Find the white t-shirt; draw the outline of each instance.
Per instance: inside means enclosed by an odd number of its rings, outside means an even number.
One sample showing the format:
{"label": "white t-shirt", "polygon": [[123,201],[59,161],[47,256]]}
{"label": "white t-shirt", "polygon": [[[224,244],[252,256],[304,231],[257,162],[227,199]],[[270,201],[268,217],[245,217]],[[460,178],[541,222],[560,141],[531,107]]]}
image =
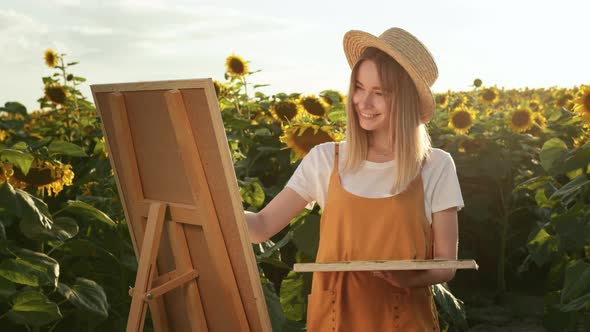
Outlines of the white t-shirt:
{"label": "white t-shirt", "polygon": [[[432,213],[455,207],[459,210],[464,207],[464,204],[454,162],[450,154],[441,149],[433,148],[430,159],[425,163],[422,172],[422,177],[424,190],[425,210],[428,220],[432,224]],[[303,159],[286,185],[295,191],[304,199],[310,203],[306,208],[311,209],[315,200],[323,210],[327,195],[330,177],[334,162],[334,141],[315,145]],[[359,196],[374,198],[388,197],[396,194],[389,193],[392,187],[396,165],[396,160],[379,163],[365,160],[358,171],[353,173],[340,171],[341,182],[345,190]],[[339,170],[343,169],[346,156],[345,146],[346,142],[340,142],[339,155]]]}

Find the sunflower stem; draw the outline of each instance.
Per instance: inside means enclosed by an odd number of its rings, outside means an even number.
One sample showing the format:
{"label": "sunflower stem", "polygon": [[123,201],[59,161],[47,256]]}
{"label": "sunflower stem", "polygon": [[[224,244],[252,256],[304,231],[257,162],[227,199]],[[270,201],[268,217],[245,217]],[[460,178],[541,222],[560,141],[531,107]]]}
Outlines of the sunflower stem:
{"label": "sunflower stem", "polygon": [[[63,77],[64,84],[64,88],[68,87],[67,86],[67,74],[65,68],[65,63],[63,59],[63,54],[59,57],[61,64],[61,69]],[[66,119],[65,123],[66,131],[66,136],[71,142],[70,133],[69,113],[66,109],[65,115]]]}
{"label": "sunflower stem", "polygon": [[66,243],[62,241],[60,244],[54,247],[46,253],[48,257],[49,256],[53,253],[52,252],[61,247]]}
{"label": "sunflower stem", "polygon": [[241,79],[243,83],[244,88],[246,97],[248,98],[247,83],[245,77],[242,77]]}

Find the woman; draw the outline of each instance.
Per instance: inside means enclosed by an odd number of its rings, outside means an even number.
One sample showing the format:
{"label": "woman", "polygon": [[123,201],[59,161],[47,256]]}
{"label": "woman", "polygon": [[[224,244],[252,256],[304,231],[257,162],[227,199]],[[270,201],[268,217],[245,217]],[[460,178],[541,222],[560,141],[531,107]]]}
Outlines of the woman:
{"label": "woman", "polygon": [[[247,213],[246,218],[252,242],[257,243],[264,241],[282,229],[310,202],[316,201],[322,208],[320,227],[320,243],[316,261],[321,262],[364,260],[457,259],[458,241],[457,211],[464,206],[453,160],[447,152],[431,147],[425,124],[432,119],[435,103],[430,88],[438,76],[437,67],[430,53],[420,41],[403,29],[391,28],[378,37],[362,31],[348,31],[344,37],[344,51],[352,69],[347,108],[348,116],[345,142],[318,144],[306,155],[284,189],[259,213]],[[430,286],[452,280],[455,270],[429,270],[364,272],[315,272],[308,304],[307,331],[439,331],[436,308]]]}

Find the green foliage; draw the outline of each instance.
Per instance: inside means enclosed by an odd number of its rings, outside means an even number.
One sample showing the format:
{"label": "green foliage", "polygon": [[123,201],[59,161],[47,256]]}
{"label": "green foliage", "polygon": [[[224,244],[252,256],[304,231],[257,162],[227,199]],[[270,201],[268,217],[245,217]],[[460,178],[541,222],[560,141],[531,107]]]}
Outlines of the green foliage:
{"label": "green foliage", "polygon": [[[460,258],[475,258],[481,267],[475,278],[461,270],[449,285],[433,285],[442,330],[463,331],[468,329],[469,312],[462,301],[450,289],[493,288],[498,304],[511,289],[519,285],[529,292],[545,296],[543,326],[549,331],[572,329],[587,330],[590,301],[590,250],[589,197],[590,143],[586,143],[588,132],[567,102],[557,107],[557,100],[572,92],[565,90],[496,90],[498,99],[483,102],[481,80],[471,92],[438,94],[436,115],[428,127],[434,145],[451,153],[456,165],[466,206],[460,217]],[[87,80],[69,71],[78,62],[67,62],[61,53],[54,74],[42,78],[46,88],[39,102],[40,110],[29,113],[21,103],[7,102],[0,109],[0,284],[0,325],[8,330],[89,331],[124,330],[130,304],[128,290],[135,278],[137,263],[95,108],[77,88]],[[256,89],[266,85],[247,83],[248,75],[239,78],[226,75],[227,82],[216,82],[218,100],[244,208],[258,212],[282,190],[302,157],[287,134],[290,130],[313,125],[314,131],[322,128],[335,138],[345,132],[347,99],[335,90],[323,90],[318,96],[330,105],[324,117],[312,117],[304,111],[291,121],[281,123],[273,112],[275,103],[298,99],[299,93],[278,93],[268,96]],[[318,249],[321,212],[318,206],[302,211],[287,227],[263,243],[253,246],[274,331],[303,331],[305,327],[307,296],[311,289],[311,274],[296,274],[291,270],[294,263],[314,262]],[[527,106],[535,101],[540,102],[534,116],[542,115],[547,122],[516,124],[509,118],[514,110]],[[449,125],[458,107],[472,108],[475,117],[465,130]],[[69,167],[75,176],[71,179],[61,173],[67,173]]]}
{"label": "green foliage", "polygon": [[[590,307],[590,267],[588,263],[590,243],[590,209],[588,204],[590,200],[590,178],[585,171],[590,163],[589,144],[571,150],[562,140],[554,138],[544,143],[540,158],[545,161],[543,168],[546,173],[520,184],[515,190],[533,190],[543,193],[541,198],[537,198],[538,209],[534,211],[539,219],[538,227],[530,233],[527,246],[528,255],[518,270],[525,271],[529,269],[531,262],[540,267],[548,266],[552,272],[547,284],[545,326],[548,331],[563,330],[564,326],[569,326],[571,330],[581,326],[590,327],[586,318]],[[578,168],[582,168],[577,172],[570,173]]]}

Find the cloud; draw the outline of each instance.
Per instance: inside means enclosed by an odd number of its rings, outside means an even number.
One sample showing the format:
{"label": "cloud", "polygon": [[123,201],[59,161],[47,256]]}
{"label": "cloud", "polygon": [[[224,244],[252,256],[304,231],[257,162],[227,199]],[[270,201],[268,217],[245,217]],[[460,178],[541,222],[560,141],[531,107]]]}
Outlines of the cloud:
{"label": "cloud", "polygon": [[33,18],[29,16],[10,10],[0,10],[0,47],[3,51],[0,54],[0,64],[15,65],[28,61],[33,57],[41,57],[36,51],[43,46],[43,36],[47,35],[48,31],[47,27]]}
{"label": "cloud", "polygon": [[188,5],[171,4],[158,1],[117,1],[113,0],[86,2],[71,0],[52,0],[48,2],[39,2],[37,9],[28,8],[25,13],[13,11],[0,11],[0,32],[2,49],[13,49],[12,58],[25,52],[37,52],[47,47],[65,47],[57,51],[69,53],[74,52],[78,57],[87,56],[95,59],[100,58],[129,57],[138,52],[143,52],[142,57],[156,57],[173,54],[178,57],[194,55],[194,44],[215,42],[219,39],[229,38],[231,42],[238,40],[252,39],[256,36],[291,30],[298,25],[287,19],[271,17],[220,6],[192,4]]}

